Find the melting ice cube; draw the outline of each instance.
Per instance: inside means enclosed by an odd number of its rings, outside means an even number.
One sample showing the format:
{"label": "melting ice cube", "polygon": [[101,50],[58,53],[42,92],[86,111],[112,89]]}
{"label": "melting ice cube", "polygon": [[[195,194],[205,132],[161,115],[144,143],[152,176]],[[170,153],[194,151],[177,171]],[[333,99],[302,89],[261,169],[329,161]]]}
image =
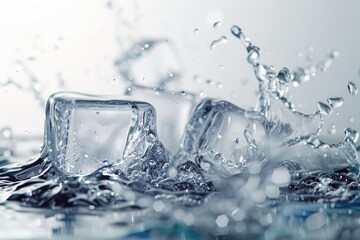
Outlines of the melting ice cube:
{"label": "melting ice cube", "polygon": [[144,102],[128,101],[107,97],[86,95],[71,93],[58,93],[51,96],[47,103],[46,112],[46,132],[45,141],[50,156],[58,168],[68,175],[88,175],[104,165],[119,163],[129,156],[134,156],[145,153],[146,149],[145,144],[147,136],[151,135],[156,138],[156,118],[155,109],[149,104]]}
{"label": "melting ice cube", "polygon": [[246,111],[229,102],[206,99],[201,102],[196,108],[186,127],[186,133],[183,139],[180,154],[182,159],[186,158],[194,160],[206,171],[214,167],[215,170],[226,175],[238,173],[252,158],[260,161],[258,151],[264,144],[268,129],[267,122],[263,116],[259,112]]}
{"label": "melting ice cube", "polygon": [[195,97],[193,94],[185,92],[179,92],[167,91],[159,89],[139,86],[135,86],[130,88],[127,94],[133,97],[133,98],[148,102],[154,106],[157,112],[158,132],[160,139],[168,151],[173,154],[178,150],[184,130],[190,114],[195,104]]}

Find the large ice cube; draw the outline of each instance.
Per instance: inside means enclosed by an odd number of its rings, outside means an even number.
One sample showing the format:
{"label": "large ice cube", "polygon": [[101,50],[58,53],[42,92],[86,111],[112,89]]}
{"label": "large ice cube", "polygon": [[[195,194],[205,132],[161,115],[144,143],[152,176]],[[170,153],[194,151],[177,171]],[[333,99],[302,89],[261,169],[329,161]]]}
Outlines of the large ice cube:
{"label": "large ice cube", "polygon": [[127,94],[136,99],[148,102],[154,106],[157,112],[158,134],[161,141],[165,147],[170,153],[174,154],[179,148],[182,136],[191,111],[194,107],[196,99],[195,95],[187,92],[178,92],[162,90],[154,88],[138,86],[134,86],[128,90]]}
{"label": "large ice cube", "polygon": [[46,109],[46,132],[45,141],[50,157],[58,168],[68,175],[88,175],[104,165],[119,163],[129,156],[135,156],[143,154],[146,149],[145,143],[148,135],[156,136],[156,118],[155,109],[150,104],[143,102],[120,100],[116,98],[69,93],[58,93],[51,96],[48,101]]}
{"label": "large ice cube", "polygon": [[248,111],[244,110],[233,104],[225,101],[206,99],[201,102],[196,108],[186,127],[186,132],[181,145],[180,158],[184,159],[189,158],[196,161],[204,170],[209,170],[213,168],[219,173],[226,175],[238,173],[251,159],[260,160],[259,150],[264,146],[268,130],[267,122],[263,116],[257,112]]}
{"label": "large ice cube", "polygon": [[160,39],[158,40],[148,40],[139,42],[135,44],[128,50],[115,62],[115,65],[118,69],[124,79],[129,82],[129,85],[139,85],[153,87],[160,87],[170,81],[178,79],[181,71],[179,60],[176,50],[172,43],[166,39]]}

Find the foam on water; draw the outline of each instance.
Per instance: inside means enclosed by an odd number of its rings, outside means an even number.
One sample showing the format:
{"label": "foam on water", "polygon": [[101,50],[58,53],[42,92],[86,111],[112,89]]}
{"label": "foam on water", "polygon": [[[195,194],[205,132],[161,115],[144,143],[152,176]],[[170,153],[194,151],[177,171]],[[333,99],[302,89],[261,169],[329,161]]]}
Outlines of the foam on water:
{"label": "foam on water", "polygon": [[[168,119],[155,118],[154,108],[148,103],[104,101],[98,96],[64,95],[61,101],[63,108],[51,108],[59,98],[50,97],[46,114],[48,130],[45,137],[44,146],[38,157],[28,162],[5,165],[12,160],[12,137],[10,129],[2,128],[1,137],[0,199],[4,209],[30,210],[42,209],[39,214],[51,216],[62,214],[67,228],[53,228],[53,236],[86,236],[86,227],[76,233],[72,224],[75,218],[81,218],[88,215],[96,215],[104,218],[108,236],[126,236],[131,239],[142,236],[156,238],[186,236],[190,238],[206,239],[217,236],[232,238],[261,238],[265,232],[269,238],[298,238],[302,228],[293,227],[299,223],[306,229],[315,230],[324,227],[330,220],[329,214],[343,214],[342,209],[348,210],[359,203],[359,156],[355,145],[359,137],[358,131],[349,128],[345,130],[344,140],[336,144],[329,144],[318,138],[323,126],[323,115],[327,115],[343,104],[343,97],[332,97],[327,99],[327,103],[317,102],[318,111],[310,115],[297,111],[288,97],[289,84],[298,86],[307,81],[318,71],[326,71],[339,53],[333,52],[323,62],[308,68],[298,68],[292,71],[285,67],[278,71],[273,67],[260,62],[261,51],[247,38],[238,26],[232,26],[231,33],[242,42],[248,53],[247,60],[252,67],[259,84],[258,102],[254,110],[243,109],[227,101],[207,98],[199,99],[191,92],[171,90],[171,84],[180,73],[172,68],[167,77],[157,75],[148,86],[142,86],[142,79],[135,75],[133,64],[143,56],[150,56],[152,49],[159,45],[168,43],[162,40],[141,42],[133,46],[123,57],[116,61],[116,65],[129,86],[126,94],[136,98],[135,91],[154,92],[153,100],[164,96],[171,103],[187,103],[175,109],[174,114],[181,111],[188,122],[174,126]],[[75,112],[81,103],[86,112],[88,107],[93,111],[101,111],[105,106],[133,104],[130,112],[131,128],[124,136],[110,136],[98,152],[115,150],[110,147],[120,139],[126,142],[114,159],[99,159],[86,152],[95,147],[90,144],[81,157],[92,158],[93,168],[86,170],[87,163],[73,160],[77,170],[69,171],[65,164],[71,164],[72,140],[86,143],[87,134],[82,139],[74,135],[71,118],[67,110]],[[184,133],[181,144],[175,147],[167,143],[168,137],[165,130],[157,135],[155,123],[157,119],[163,129],[177,127]],[[224,36],[211,42],[211,50],[228,39]],[[349,81],[348,88],[351,95],[357,95],[357,86]],[[348,218],[335,229],[341,237]],[[86,113],[82,120],[90,122],[94,116]],[[149,109],[140,114],[134,111],[142,111],[141,103]],[[107,237],[104,233],[93,236]],[[101,131],[102,123],[96,126]],[[51,113],[50,108],[59,113]],[[191,115],[186,114],[193,108]],[[279,232],[285,226],[286,231]],[[299,217],[306,221],[298,221]]]}

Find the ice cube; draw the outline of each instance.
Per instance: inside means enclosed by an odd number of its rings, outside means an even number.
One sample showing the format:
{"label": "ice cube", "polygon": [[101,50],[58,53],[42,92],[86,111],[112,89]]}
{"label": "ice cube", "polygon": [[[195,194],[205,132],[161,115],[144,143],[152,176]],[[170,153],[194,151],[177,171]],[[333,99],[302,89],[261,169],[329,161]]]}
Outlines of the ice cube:
{"label": "ice cube", "polygon": [[195,95],[187,92],[176,92],[163,90],[161,89],[137,86],[134,86],[126,93],[135,99],[148,102],[154,106],[157,112],[158,135],[165,148],[174,155],[179,148],[182,136],[184,132],[186,124],[196,101]]}
{"label": "ice cube", "polygon": [[86,175],[90,174],[101,167],[111,164],[124,162],[124,159],[133,156],[143,155],[146,150],[147,137],[152,134],[156,139],[156,116],[155,109],[149,104],[144,102],[121,100],[114,98],[102,96],[96,96],[71,93],[56,93],[49,98],[46,108],[46,128],[45,143],[50,157],[54,163],[60,170],[67,175]]}
{"label": "ice cube", "polygon": [[191,159],[199,164],[203,170],[207,171],[214,169],[219,173],[226,175],[238,173],[253,158],[257,158],[254,160],[259,160],[259,150],[264,144],[268,130],[267,121],[260,113],[244,110],[231,103],[223,101],[204,99],[196,108],[186,127],[186,132],[181,145],[181,149],[179,152],[180,158],[186,160]]}
{"label": "ice cube", "polygon": [[153,87],[159,87],[178,78],[181,72],[179,60],[174,45],[166,39],[160,39],[158,40],[148,40],[139,42],[135,44],[116,61],[115,64],[124,79],[129,82],[129,85],[137,85]]}

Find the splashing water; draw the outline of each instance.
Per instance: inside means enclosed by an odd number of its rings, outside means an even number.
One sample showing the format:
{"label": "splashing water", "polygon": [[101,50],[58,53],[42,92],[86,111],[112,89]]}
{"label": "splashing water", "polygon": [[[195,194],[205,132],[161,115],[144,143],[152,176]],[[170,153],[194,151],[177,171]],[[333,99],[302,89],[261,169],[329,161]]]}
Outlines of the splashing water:
{"label": "splashing water", "polygon": [[[331,214],[342,214],[342,209],[349,209],[359,203],[359,157],[355,144],[359,138],[359,132],[346,127],[344,140],[336,144],[329,144],[318,138],[323,126],[323,115],[329,115],[345,101],[340,97],[332,97],[317,103],[318,111],[312,114],[298,113],[288,97],[289,84],[297,86],[309,80],[318,71],[326,71],[339,54],[335,51],[323,62],[309,68],[297,68],[292,71],[284,67],[278,71],[273,67],[260,62],[261,51],[247,38],[238,26],[233,26],[230,31],[246,47],[248,62],[252,67],[259,86],[258,102],[254,110],[246,110],[224,100],[197,98],[195,93],[182,90],[173,91],[169,85],[181,74],[173,69],[166,69],[168,75],[155,78],[145,86],[135,72],[133,67],[137,60],[150,55],[156,46],[168,41],[158,40],[137,43],[115,63],[129,87],[125,93],[131,99],[125,100],[115,97],[93,96],[70,93],[59,93],[50,97],[46,106],[46,131],[43,148],[38,158],[22,164],[0,165],[0,200],[4,211],[8,209],[33,210],[35,215],[45,213],[48,219],[62,219],[65,227],[51,228],[54,236],[86,236],[86,227],[77,229],[78,233],[74,232],[77,218],[87,223],[89,215],[104,220],[109,237],[120,236],[131,239],[143,237],[148,238],[175,238],[181,236],[191,239],[207,239],[222,235],[226,238],[262,238],[264,232],[269,238],[298,238],[301,228],[293,227],[299,224],[310,230],[325,228],[332,221]],[[11,161],[11,144],[4,147],[12,137],[11,130],[4,127],[0,134],[2,161]],[[342,225],[328,231],[342,235],[351,219],[345,217]],[[210,49],[227,42],[227,37],[223,36],[211,43]],[[347,88],[352,96],[357,95],[357,86],[350,81]],[[145,100],[151,103],[137,101],[136,97],[148,94]],[[163,99],[171,103],[164,108]],[[182,138],[175,133],[175,128],[181,132]],[[214,24],[214,28],[220,27],[220,22]],[[279,232],[278,228],[285,228],[284,232]],[[159,112],[156,119],[155,108]],[[94,237],[107,237],[102,234]],[[170,110],[170,116],[164,116]]]}

